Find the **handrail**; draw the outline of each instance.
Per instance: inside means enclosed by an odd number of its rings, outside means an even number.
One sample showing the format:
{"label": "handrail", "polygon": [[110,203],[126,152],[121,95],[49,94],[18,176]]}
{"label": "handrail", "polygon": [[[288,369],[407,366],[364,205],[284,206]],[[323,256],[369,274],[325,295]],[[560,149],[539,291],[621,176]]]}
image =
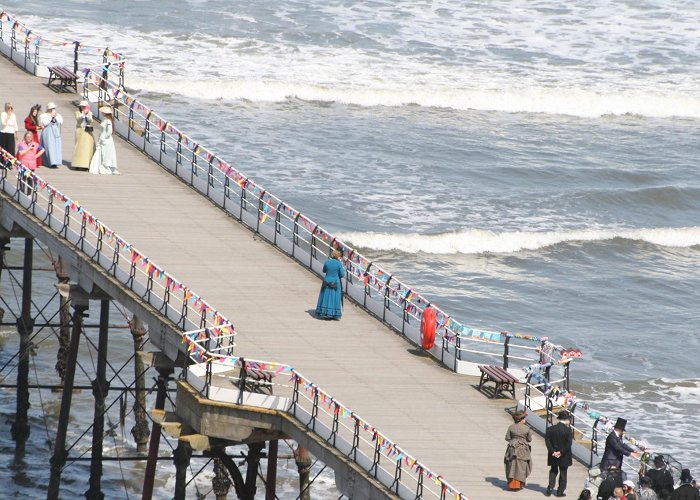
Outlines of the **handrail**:
{"label": "handrail", "polygon": [[[430,354],[458,372],[462,361],[481,360],[493,355],[494,346],[500,346],[505,368],[509,366],[507,360],[524,361],[523,367],[535,361],[555,360],[563,349],[544,337],[501,331],[491,331],[465,326],[406,284],[371,261],[323,228],[309,217],[274,195],[208,149],[199,144],[158,113],[95,70],[86,69],[82,95],[93,102],[109,101],[115,106],[116,130],[119,134],[258,234],[318,274],[325,259],[332,249],[342,250],[347,273],[344,288],[347,296],[374,314],[397,331],[417,342],[423,311],[428,305],[437,312],[436,343]],[[540,352],[532,358],[503,354],[509,340],[539,345]],[[476,351],[462,348],[463,341],[476,341],[488,347]],[[518,345],[510,342],[510,348]]]}
{"label": "handrail", "polygon": [[[87,60],[90,66],[99,65],[103,67],[115,64],[119,69],[119,81],[122,86],[124,82],[124,64],[126,60],[122,54],[105,47],[90,45],[78,40],[70,40],[50,37],[34,30],[9,12],[0,9],[0,41],[5,42],[10,48],[9,58],[14,61],[16,56],[21,60],[23,68],[36,74],[39,67],[43,66],[42,62],[46,57],[45,52],[49,52],[50,58],[62,65],[71,60],[73,72],[79,75],[80,64]],[[5,27],[9,24],[9,29]]]}
{"label": "handrail", "polygon": [[[444,500],[448,496],[460,500],[469,500],[441,476],[436,474],[359,416],[290,366],[284,364],[255,360],[249,360],[233,355],[233,339],[237,333],[230,322],[203,299],[135,248],[86,209],[51,185],[34,172],[26,168],[10,153],[0,147],[0,190],[38,218],[61,238],[67,241],[110,275],[183,329],[182,343],[186,344],[187,358],[197,366],[205,366],[204,389],[199,392],[208,397],[212,377],[211,366],[216,363],[234,367],[238,364],[244,372],[250,368],[275,374],[286,373],[291,374],[292,406],[286,411],[301,421],[305,412],[303,399],[311,402],[311,431],[324,438],[320,414],[331,416],[321,406],[333,407],[332,438],[326,441],[339,450],[342,442],[339,431],[340,418],[351,419],[353,437],[352,459],[392,491],[406,497],[409,490],[417,499],[427,495]],[[371,465],[364,461],[360,441],[371,444],[374,450]],[[393,481],[387,480],[388,470],[380,462],[382,457],[394,464]],[[181,308],[174,307],[172,293],[182,291]],[[202,315],[197,326],[188,312],[198,312]],[[16,175],[16,179],[8,178],[10,172]],[[366,440],[365,435],[371,435],[371,440]],[[192,370],[188,363],[186,370]]]}

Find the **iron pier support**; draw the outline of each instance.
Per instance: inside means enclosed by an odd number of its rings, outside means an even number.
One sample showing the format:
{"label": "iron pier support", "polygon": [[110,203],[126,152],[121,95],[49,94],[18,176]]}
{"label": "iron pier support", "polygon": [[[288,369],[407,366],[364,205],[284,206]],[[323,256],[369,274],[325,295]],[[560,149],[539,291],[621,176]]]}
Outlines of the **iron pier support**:
{"label": "iron pier support", "polygon": [[79,344],[84,314],[88,307],[87,297],[84,301],[74,302],[73,324],[67,358],[58,425],[53,455],[50,461],[51,467],[50,477],[47,495],[47,500],[58,500],[59,494],[62,469],[66,461],[67,453],[65,448],[67,429],[70,413]]}
{"label": "iron pier support", "polygon": [[[154,422],[150,437],[150,441],[148,451],[148,458],[145,472],[143,489],[142,500],[151,500],[153,491],[156,463],[158,458],[159,446],[161,434],[161,426]],[[157,389],[155,409],[164,410],[168,386],[169,377],[173,372],[173,368],[157,368],[159,375],[157,381]]]}
{"label": "iron pier support", "polygon": [[26,442],[30,434],[27,415],[30,404],[29,399],[28,377],[29,373],[30,337],[33,330],[33,319],[31,315],[33,251],[33,239],[26,237],[24,251],[24,262],[22,288],[22,295],[21,314],[17,321],[17,328],[20,340],[17,380],[16,413],[11,429],[12,438],[16,441],[15,456],[16,460],[20,460],[24,455]]}
{"label": "iron pier support", "polygon": [[[146,395],[144,391],[145,385],[144,373],[146,369],[142,360],[137,354],[134,358],[135,383],[136,391],[133,408],[134,412],[135,424],[131,431],[137,446],[137,452],[141,453],[145,452],[149,437],[149,428],[146,413]],[[145,343],[145,337],[146,331],[141,320],[134,314],[129,324],[133,338],[135,353],[142,351]]]}
{"label": "iron pier support", "polygon": [[300,493],[298,498],[301,500],[310,500],[310,486],[309,479],[312,462],[310,454],[308,450],[300,445],[298,445],[294,453],[299,475],[299,483]]}
{"label": "iron pier support", "polygon": [[275,500],[276,496],[276,485],[277,467],[278,445],[278,440],[270,440],[268,448],[268,462],[267,467],[266,490],[266,495],[265,500]]}
{"label": "iron pier support", "polygon": [[226,500],[232,483],[227,470],[220,458],[214,458],[214,476],[212,480],[212,489],[217,500]]}
{"label": "iron pier support", "polygon": [[70,278],[64,267],[63,259],[59,256],[53,263],[56,276],[58,282],[56,286],[59,292],[59,322],[60,326],[59,333],[59,348],[57,352],[57,360],[55,368],[60,377],[62,384],[64,379],[67,355],[70,339],[70,324],[71,316],[70,312],[69,287],[69,282]]}
{"label": "iron pier support", "polygon": [[174,452],[174,457],[173,461],[176,468],[176,478],[174,500],[186,500],[186,479],[187,469],[190,463],[190,459],[192,452],[190,445],[183,441],[179,441],[178,445]]}
{"label": "iron pier support", "polygon": [[84,493],[87,500],[104,500],[104,495],[101,491],[102,463],[104,431],[105,400],[109,389],[109,383],[106,377],[108,346],[109,320],[110,300],[101,300],[99,333],[98,342],[98,355],[95,379],[92,383],[94,400],[94,419],[92,437],[91,459],[89,489]]}

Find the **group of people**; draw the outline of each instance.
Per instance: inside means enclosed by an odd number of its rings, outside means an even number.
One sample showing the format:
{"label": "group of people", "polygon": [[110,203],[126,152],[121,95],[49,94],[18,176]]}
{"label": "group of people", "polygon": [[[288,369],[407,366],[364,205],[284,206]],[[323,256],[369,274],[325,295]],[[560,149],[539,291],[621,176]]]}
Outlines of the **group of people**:
{"label": "group of people", "polygon": [[[674,480],[666,465],[662,455],[655,456],[654,468],[647,471],[639,480],[639,491],[633,481],[627,479],[622,469],[623,459],[626,455],[638,458],[641,454],[622,441],[627,422],[624,418],[618,418],[606,440],[606,444],[600,466],[603,473],[603,478],[595,498],[590,490],[585,489],[580,493],[579,500],[700,500],[700,493],[688,469],[682,469],[679,488],[674,489]],[[572,447],[573,441],[573,431],[571,427],[571,413],[565,409],[557,414],[558,423],[548,427],[544,437],[547,450],[547,463],[550,468],[545,496],[566,497],[567,472],[573,461]],[[505,438],[508,443],[504,459],[506,476],[509,490],[518,490],[524,488],[532,469],[531,445],[532,433],[526,422],[527,412],[521,411],[512,414],[514,422],[507,430]]]}
{"label": "group of people", "polygon": [[[33,171],[42,166],[57,168],[63,164],[63,153],[61,137],[63,118],[57,110],[55,103],[49,102],[46,107],[46,112],[42,113],[40,104],[33,105],[24,121],[25,132],[19,142],[19,125],[12,103],[6,102],[1,116],[0,147],[17,157],[26,168]],[[96,143],[93,134],[93,118],[88,101],[81,100],[75,115],[76,122],[75,147],[71,163],[72,168],[88,169],[92,174],[119,174],[113,137],[114,130],[113,113],[111,106],[103,106],[99,109],[104,118],[101,124],[101,132]]]}

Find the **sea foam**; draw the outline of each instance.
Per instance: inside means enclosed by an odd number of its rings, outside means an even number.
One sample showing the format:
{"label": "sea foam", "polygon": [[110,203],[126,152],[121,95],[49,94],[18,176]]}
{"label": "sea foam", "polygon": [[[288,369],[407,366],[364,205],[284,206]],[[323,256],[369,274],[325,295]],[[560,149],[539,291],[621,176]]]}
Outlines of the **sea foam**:
{"label": "sea foam", "polygon": [[358,247],[385,251],[396,250],[408,253],[451,254],[512,253],[530,250],[535,250],[563,243],[574,242],[608,241],[617,238],[645,242],[664,247],[688,247],[700,245],[700,227],[681,228],[619,229],[607,229],[531,232],[501,232],[477,229],[436,234],[357,232],[350,232],[338,234],[339,239]]}

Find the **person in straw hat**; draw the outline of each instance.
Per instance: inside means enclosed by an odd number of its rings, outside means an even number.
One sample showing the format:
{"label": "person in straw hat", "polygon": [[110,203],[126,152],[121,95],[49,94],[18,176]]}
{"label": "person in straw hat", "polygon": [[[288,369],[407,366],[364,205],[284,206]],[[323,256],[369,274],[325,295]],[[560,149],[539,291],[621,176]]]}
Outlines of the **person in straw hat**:
{"label": "person in straw hat", "polygon": [[525,487],[527,478],[530,474],[532,469],[531,450],[532,433],[525,421],[527,415],[527,411],[518,411],[512,415],[514,422],[507,430],[505,439],[508,443],[504,458],[505,470],[509,490],[519,490]]}
{"label": "person in straw hat", "polygon": [[52,168],[56,168],[62,164],[63,158],[62,154],[61,129],[63,122],[63,118],[57,111],[55,103],[49,102],[47,105],[46,112],[41,115],[40,122],[43,128],[41,134],[41,145],[45,151],[43,161],[44,165]]}
{"label": "person in straw hat", "polygon": [[111,107],[106,105],[99,108],[100,114],[104,117],[101,123],[102,130],[98,140],[97,148],[91,160],[89,172],[93,174],[114,175],[119,175],[117,162],[116,151],[113,139],[113,132],[114,128],[113,121],[113,112]]}
{"label": "person in straw hat", "polygon": [[71,165],[74,168],[89,169],[91,160],[95,150],[95,142],[93,136],[93,118],[88,100],[81,100],[78,106],[78,110],[75,113],[76,122],[75,141],[75,147]]}

